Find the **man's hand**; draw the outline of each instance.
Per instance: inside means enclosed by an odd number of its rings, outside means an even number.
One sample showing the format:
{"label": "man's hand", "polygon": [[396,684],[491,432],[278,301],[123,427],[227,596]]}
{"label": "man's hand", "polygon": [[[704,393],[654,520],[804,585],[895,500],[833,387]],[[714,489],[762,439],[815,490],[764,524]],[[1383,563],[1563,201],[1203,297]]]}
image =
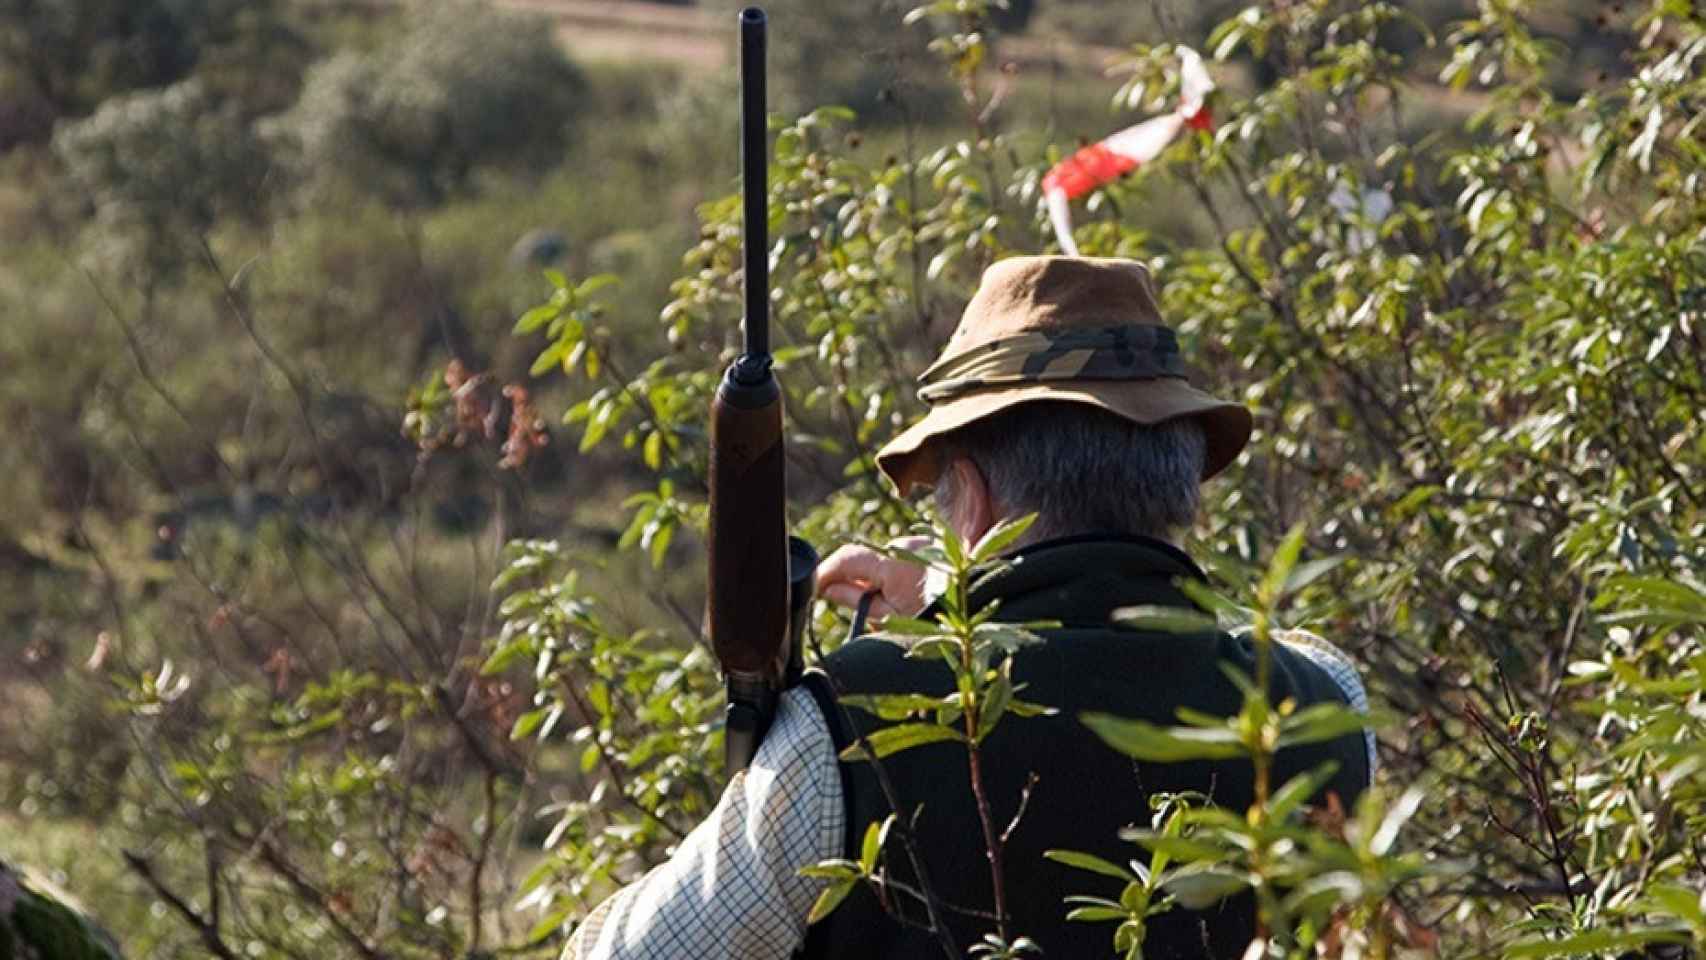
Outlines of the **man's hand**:
{"label": "man's hand", "polygon": [[[841,606],[854,608],[865,593],[876,591],[869,614],[874,622],[892,615],[913,617],[924,608],[924,569],[910,562],[886,556],[870,548],[859,545],[847,545],[836,550],[819,565],[816,577],[817,595]],[[895,541],[895,545],[907,549],[916,549],[928,544],[928,537],[909,537]]]}

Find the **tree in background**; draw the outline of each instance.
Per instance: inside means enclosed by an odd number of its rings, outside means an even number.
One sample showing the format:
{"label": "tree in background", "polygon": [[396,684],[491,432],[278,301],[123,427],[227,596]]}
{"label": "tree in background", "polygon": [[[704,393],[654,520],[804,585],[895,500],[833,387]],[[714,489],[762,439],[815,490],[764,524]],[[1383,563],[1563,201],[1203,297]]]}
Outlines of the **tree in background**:
{"label": "tree in background", "polygon": [[54,149],[70,176],[82,189],[95,214],[89,228],[116,255],[109,262],[125,267],[128,284],[146,291],[172,279],[195,256],[199,239],[223,217],[254,221],[264,208],[260,186],[270,173],[267,155],[236,107],[219,105],[197,78],[156,90],[141,91],[110,98],[92,116],[62,125],[54,138]]}
{"label": "tree in background", "polygon": [[[57,0],[41,4],[32,0],[5,0],[0,3],[0,153],[14,145],[44,139],[59,119],[83,116],[114,95],[136,89],[163,86],[184,78],[208,57],[223,59],[221,51],[267,49],[276,57],[300,49],[280,27],[274,0]],[[267,82],[245,89],[263,104],[277,104],[282,94],[268,91],[268,85],[291,76],[275,59]]]}
{"label": "tree in background", "polygon": [[267,129],[289,149],[294,175],[311,185],[352,184],[405,203],[436,203],[467,184],[481,166],[527,169],[545,166],[564,149],[584,86],[578,73],[556,47],[549,32],[530,19],[495,12],[483,5],[460,2],[431,5],[409,17],[406,27],[369,52],[343,51],[309,70],[299,102]]}

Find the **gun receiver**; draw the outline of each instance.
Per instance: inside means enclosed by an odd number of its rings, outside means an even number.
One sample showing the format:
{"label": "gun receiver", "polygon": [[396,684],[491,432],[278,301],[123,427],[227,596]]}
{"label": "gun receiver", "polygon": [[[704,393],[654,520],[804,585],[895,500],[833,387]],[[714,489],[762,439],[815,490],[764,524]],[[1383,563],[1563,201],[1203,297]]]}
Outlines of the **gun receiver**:
{"label": "gun receiver", "polygon": [[730,774],[748,766],[773,717],[780,691],[797,679],[800,667],[800,634],[809,604],[816,554],[809,545],[786,534],[782,393],[773,371],[768,337],[768,163],[765,70],[766,15],[751,6],[740,13],[741,45],[744,333],[743,352],[728,369],[713,400],[710,418],[708,624],[711,646],[721,666],[729,692],[724,745]]}

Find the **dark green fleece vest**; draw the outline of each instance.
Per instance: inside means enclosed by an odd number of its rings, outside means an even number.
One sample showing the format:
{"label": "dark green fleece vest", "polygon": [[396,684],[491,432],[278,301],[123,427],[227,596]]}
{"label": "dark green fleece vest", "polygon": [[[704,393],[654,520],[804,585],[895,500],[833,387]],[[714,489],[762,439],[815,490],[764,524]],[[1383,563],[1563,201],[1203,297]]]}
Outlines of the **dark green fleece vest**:
{"label": "dark green fleece vest", "polygon": [[[1046,643],[1016,656],[1015,675],[1025,700],[1059,708],[1055,717],[1006,718],[983,746],[983,770],[996,824],[1005,825],[1014,816],[1028,776],[1037,776],[1028,807],[1006,850],[1006,874],[1013,933],[1038,940],[1049,960],[1112,957],[1113,924],[1067,923],[1063,898],[1074,893],[1117,898],[1121,882],[1046,861],[1043,851],[1058,848],[1090,852],[1118,864],[1148,854],[1117,836],[1123,826],[1149,826],[1148,796],[1157,792],[1199,791],[1231,810],[1244,810],[1253,800],[1253,769],[1248,761],[1137,762],[1110,749],[1078,722],[1080,712],[1099,711],[1174,725],[1179,707],[1231,716],[1241,708],[1241,695],[1219,667],[1223,661],[1254,675],[1252,643],[1226,634],[1184,635],[1142,632],[1112,625],[1113,610],[1135,605],[1191,606],[1174,581],[1203,576],[1185,555],[1162,542],[1146,539],[1074,538],[1045,542],[1020,551],[1006,568],[978,579],[971,596],[978,607],[999,598],[1002,621],[1059,620],[1063,627],[1045,632]],[[914,813],[927,872],[942,901],[987,912],[992,904],[990,878],[963,746],[942,742],[907,750],[882,761],[908,817]],[[922,908],[902,896],[885,906],[863,887],[809,932],[804,955],[812,960],[940,958],[940,943],[892,919],[891,910],[923,922]],[[939,660],[906,660],[899,645],[863,638],[844,645],[819,665],[829,682],[814,682],[822,706],[829,688],[844,694],[952,691],[951,674]],[[1255,929],[1252,900],[1242,896],[1205,911],[1175,910],[1152,919],[1144,953],[1150,959],[1240,956]],[[1335,741],[1287,750],[1276,761],[1276,783],[1334,759],[1340,770],[1326,788],[1349,806],[1370,778],[1363,740],[1358,733]],[[1346,699],[1329,676],[1300,655],[1275,647],[1272,697],[1305,704]],[[847,854],[852,859],[868,825],[891,812],[868,763],[841,766],[848,815]],[[826,707],[839,747],[855,736],[883,724],[860,710]],[[961,954],[994,925],[985,920],[949,917]],[[887,861],[895,878],[912,885],[917,881],[896,844]]]}

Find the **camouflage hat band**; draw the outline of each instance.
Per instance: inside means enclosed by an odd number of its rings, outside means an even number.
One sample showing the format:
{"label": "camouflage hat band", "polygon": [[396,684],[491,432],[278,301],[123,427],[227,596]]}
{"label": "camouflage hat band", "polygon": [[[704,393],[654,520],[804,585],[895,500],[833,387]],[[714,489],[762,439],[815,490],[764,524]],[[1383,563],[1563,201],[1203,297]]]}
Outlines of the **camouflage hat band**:
{"label": "camouflage hat band", "polygon": [[920,399],[931,404],[983,388],[1021,383],[1065,381],[1138,381],[1172,377],[1184,379],[1187,374],[1173,330],[1161,325],[1127,325],[1115,327],[1028,333],[997,339],[940,360],[921,375]]}

